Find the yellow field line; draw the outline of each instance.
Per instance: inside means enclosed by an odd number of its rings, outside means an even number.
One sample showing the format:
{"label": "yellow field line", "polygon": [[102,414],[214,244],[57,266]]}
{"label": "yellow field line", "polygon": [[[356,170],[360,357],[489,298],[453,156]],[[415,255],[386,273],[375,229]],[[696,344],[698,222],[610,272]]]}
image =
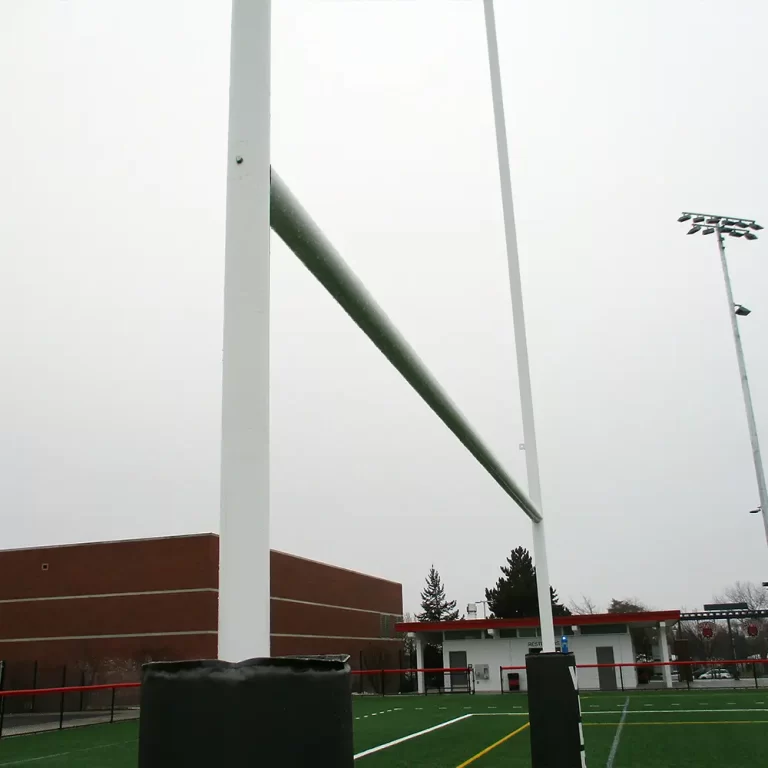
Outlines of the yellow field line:
{"label": "yellow field line", "polygon": [[481,751],[458,766],[457,768],[464,768],[490,752],[497,747],[523,731],[529,727],[530,723],[529,722]]}
{"label": "yellow field line", "polygon": [[[753,724],[768,724],[768,720],[723,720],[719,721],[668,721],[646,722],[625,722],[624,727],[639,726],[646,726],[667,725],[671,726],[686,725],[708,725]],[[601,726],[616,726],[616,723],[607,723],[583,723],[584,727]]]}

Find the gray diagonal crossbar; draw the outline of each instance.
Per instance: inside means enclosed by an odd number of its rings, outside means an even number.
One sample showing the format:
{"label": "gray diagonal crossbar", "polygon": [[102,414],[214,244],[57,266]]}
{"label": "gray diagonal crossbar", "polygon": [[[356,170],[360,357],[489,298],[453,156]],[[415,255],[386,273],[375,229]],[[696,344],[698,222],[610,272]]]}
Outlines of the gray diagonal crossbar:
{"label": "gray diagonal crossbar", "polygon": [[541,522],[542,515],[489,449],[355,274],[345,262],[273,168],[271,178],[271,227],[318,280],[469,451],[533,522]]}

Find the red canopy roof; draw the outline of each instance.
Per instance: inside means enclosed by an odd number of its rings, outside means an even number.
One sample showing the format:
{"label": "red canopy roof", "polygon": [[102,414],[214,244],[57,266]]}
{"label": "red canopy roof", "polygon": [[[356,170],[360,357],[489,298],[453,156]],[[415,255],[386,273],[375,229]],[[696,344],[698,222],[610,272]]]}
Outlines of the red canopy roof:
{"label": "red canopy roof", "polygon": [[[396,624],[396,632],[433,632],[511,628],[527,628],[540,626],[540,621],[538,617],[530,618],[500,619],[476,619],[439,622],[403,622]],[[605,624],[654,624],[661,621],[674,622],[680,620],[680,610],[671,611],[653,611],[633,613],[586,614],[558,617],[554,618],[554,626],[589,626]]]}

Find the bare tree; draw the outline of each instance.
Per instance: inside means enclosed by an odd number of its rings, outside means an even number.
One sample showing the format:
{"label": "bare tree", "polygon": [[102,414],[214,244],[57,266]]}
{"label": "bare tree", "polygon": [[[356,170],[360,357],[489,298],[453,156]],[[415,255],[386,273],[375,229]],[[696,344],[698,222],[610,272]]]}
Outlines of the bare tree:
{"label": "bare tree", "polygon": [[[768,590],[752,582],[744,582],[738,581],[724,590],[723,594],[715,597],[715,602],[723,602],[746,603],[750,610],[768,610]],[[759,635],[749,641],[750,645],[755,647],[749,649],[751,653],[758,652],[765,653],[768,648],[768,619],[742,619],[736,626],[743,635],[747,635],[750,625],[756,625]]]}
{"label": "bare tree", "polygon": [[723,595],[715,596],[715,602],[741,602],[746,603],[751,610],[763,610],[768,609],[768,590],[752,582],[744,582],[738,581],[731,586],[725,589]]}
{"label": "bare tree", "polygon": [[578,615],[590,615],[600,613],[600,611],[596,603],[590,598],[582,594],[580,602],[572,599],[569,603],[569,606],[572,613]]}
{"label": "bare tree", "polygon": [[[416,651],[416,646],[415,639],[407,633],[403,637],[403,649],[409,663],[415,663]],[[414,616],[410,613],[406,612],[403,618],[405,623],[411,623],[415,621]]]}

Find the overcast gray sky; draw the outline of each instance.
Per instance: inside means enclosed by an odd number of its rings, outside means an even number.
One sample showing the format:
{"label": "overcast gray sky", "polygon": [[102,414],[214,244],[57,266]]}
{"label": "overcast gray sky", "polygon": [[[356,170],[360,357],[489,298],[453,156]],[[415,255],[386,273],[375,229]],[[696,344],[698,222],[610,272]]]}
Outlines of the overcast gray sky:
{"label": "overcast gray sky", "polygon": [[[734,580],[768,579],[768,553],[760,519],[751,453],[715,240],[686,236],[676,218],[683,208],[768,220],[765,3],[691,0],[500,2],[497,16],[553,583],[564,599],[585,594],[604,606],[611,597],[635,596],[657,608],[694,607]],[[230,3],[186,0],[0,0],[0,340],[4,360],[0,389],[0,547],[12,547],[217,530]],[[480,431],[522,482],[525,476],[482,2],[273,2],[272,155],[274,165]],[[272,239],[272,546],[403,582],[406,610],[414,610],[426,571],[433,562],[460,605],[482,597],[512,546],[531,546],[530,524],[277,238]],[[727,242],[736,300],[755,310],[741,325],[759,426],[768,450],[768,240]]]}

